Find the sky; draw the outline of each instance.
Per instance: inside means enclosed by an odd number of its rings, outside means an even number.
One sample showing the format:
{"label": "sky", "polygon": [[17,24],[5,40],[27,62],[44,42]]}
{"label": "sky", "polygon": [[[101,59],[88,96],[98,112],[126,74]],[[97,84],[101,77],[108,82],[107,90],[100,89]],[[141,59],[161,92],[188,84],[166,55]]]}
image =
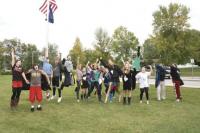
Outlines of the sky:
{"label": "sky", "polygon": [[[160,5],[168,6],[169,3],[178,3],[183,4],[190,8],[190,12],[189,16],[190,18],[189,22],[192,28],[200,30],[200,19],[199,4],[198,0],[56,0],[58,7],[54,14],[54,24],[49,24],[49,39],[49,43],[54,43],[59,46],[59,50],[63,55],[67,55],[70,49],[72,48],[75,41],[76,37],[79,37],[81,41],[84,48],[92,48],[95,40],[95,30],[100,27],[106,30],[111,37],[115,29],[121,25],[127,27],[127,29],[135,34],[141,44],[147,39],[152,32],[153,29],[152,24],[153,19],[152,14],[158,9]],[[40,50],[47,45],[47,33],[47,24],[45,20],[45,16],[39,11],[39,7],[43,4],[44,0],[0,0],[0,40],[16,38],[20,39],[22,42],[36,44]]]}

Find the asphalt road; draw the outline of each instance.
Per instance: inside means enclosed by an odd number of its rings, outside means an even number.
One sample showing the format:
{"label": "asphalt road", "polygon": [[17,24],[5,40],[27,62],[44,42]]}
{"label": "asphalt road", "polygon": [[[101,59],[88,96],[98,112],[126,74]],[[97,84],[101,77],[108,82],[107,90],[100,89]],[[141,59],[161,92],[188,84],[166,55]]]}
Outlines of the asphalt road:
{"label": "asphalt road", "polygon": [[[200,77],[181,77],[184,83],[183,87],[198,88],[200,89]],[[173,86],[172,81],[171,79],[166,79],[165,82],[166,86]],[[150,84],[155,84],[155,80],[152,76],[152,78],[150,78]]]}

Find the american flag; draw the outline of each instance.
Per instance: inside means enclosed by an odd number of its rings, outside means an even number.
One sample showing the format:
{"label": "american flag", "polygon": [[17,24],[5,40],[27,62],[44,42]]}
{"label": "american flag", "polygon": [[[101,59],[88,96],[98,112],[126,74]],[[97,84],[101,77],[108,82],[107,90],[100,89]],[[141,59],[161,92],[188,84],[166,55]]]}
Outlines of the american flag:
{"label": "american flag", "polygon": [[57,5],[55,0],[45,0],[41,7],[39,9],[43,14],[47,14],[47,11],[49,7],[48,8],[48,3],[49,1],[49,5],[52,10],[53,14],[57,8]]}

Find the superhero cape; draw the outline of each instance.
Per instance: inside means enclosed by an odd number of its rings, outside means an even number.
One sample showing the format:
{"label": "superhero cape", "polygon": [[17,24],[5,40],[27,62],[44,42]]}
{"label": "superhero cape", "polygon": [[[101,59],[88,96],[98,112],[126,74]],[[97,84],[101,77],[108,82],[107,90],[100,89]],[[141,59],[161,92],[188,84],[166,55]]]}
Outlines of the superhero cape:
{"label": "superhero cape", "polygon": [[[49,86],[47,79],[46,81],[46,79],[45,75],[41,74],[42,75],[41,80],[41,87],[43,91],[50,90],[51,90],[50,84]],[[27,84],[23,78],[23,85],[22,90],[29,90],[30,86],[30,84]],[[29,80],[30,82],[31,76],[31,75],[32,74],[29,73],[25,74],[28,81]]]}

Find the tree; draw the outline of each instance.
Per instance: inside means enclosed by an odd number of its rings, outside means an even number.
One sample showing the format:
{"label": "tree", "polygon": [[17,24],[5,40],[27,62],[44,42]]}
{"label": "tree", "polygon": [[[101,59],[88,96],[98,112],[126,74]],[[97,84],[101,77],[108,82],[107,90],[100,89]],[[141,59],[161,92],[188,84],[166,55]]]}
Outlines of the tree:
{"label": "tree", "polygon": [[153,31],[153,35],[151,38],[152,43],[154,44],[159,51],[159,52],[161,56],[161,60],[164,64],[179,63],[184,63],[188,61],[189,57],[187,48],[189,44],[188,44],[183,41],[185,37],[185,32],[189,27],[188,21],[189,17],[188,18],[189,9],[185,6],[177,4],[170,4],[168,7],[160,6],[158,11],[156,11],[153,15],[154,18],[153,23],[154,30]]}
{"label": "tree", "polygon": [[[32,60],[34,63],[38,63],[39,61],[39,51],[36,46],[37,45],[31,44],[27,44],[23,43],[18,39],[5,39],[2,43],[4,51],[3,49],[3,51],[2,64],[4,69],[10,69],[11,65],[11,58],[10,54],[11,48],[12,46],[15,50],[16,58],[21,60],[22,62],[23,68],[26,70],[30,69],[32,66]],[[32,52],[34,55],[33,61],[32,58]]]}
{"label": "tree", "polygon": [[95,48],[96,55],[100,56],[98,57],[103,57],[105,59],[110,58],[109,47],[111,43],[111,38],[109,37],[107,32],[101,28],[98,28],[95,33],[95,40],[96,38],[94,46]]}
{"label": "tree", "polygon": [[200,65],[200,31],[194,29],[186,31],[184,41],[185,43],[189,44],[188,51],[189,53],[188,54],[190,55],[190,59],[194,59],[196,64]]}
{"label": "tree", "polygon": [[3,69],[5,64],[4,63],[4,54],[5,48],[2,42],[0,42],[0,71],[2,71],[2,69]]}
{"label": "tree", "polygon": [[25,55],[23,63],[24,69],[28,70],[28,69],[32,68],[33,64],[39,64],[39,60],[40,52],[37,48],[36,45],[32,44],[26,44],[26,57]]}
{"label": "tree", "polygon": [[144,55],[143,53],[144,60],[147,64],[151,64],[159,61],[160,57],[159,50],[155,47],[156,46],[152,44],[150,39],[149,39],[145,40],[145,41],[143,45],[144,49]]}
{"label": "tree", "polygon": [[74,65],[75,68],[77,65],[77,60],[79,57],[79,62],[80,64],[84,64],[85,62],[85,56],[81,41],[79,41],[81,40],[77,37],[74,44],[73,48],[70,50],[69,54],[71,57],[72,61]]}
{"label": "tree", "polygon": [[112,52],[112,56],[116,58],[114,59],[119,62],[121,58],[122,57],[126,59],[130,58],[131,56],[132,58],[132,53],[135,49],[136,51],[136,47],[139,43],[138,40],[132,32],[128,31],[126,27],[121,26],[119,27],[115,30],[113,35],[111,47],[110,48]]}

